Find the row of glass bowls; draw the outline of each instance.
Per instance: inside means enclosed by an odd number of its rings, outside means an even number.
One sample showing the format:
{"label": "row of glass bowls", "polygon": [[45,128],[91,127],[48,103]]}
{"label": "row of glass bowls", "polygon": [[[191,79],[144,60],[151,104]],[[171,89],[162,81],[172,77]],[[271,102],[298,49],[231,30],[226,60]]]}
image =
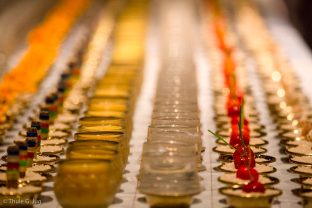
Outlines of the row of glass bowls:
{"label": "row of glass bowls", "polygon": [[[151,123],[148,129],[147,141],[144,143],[139,177],[139,188],[140,192],[146,195],[148,203],[152,207],[188,207],[192,202],[192,197],[202,191],[198,171],[202,170],[201,159],[202,146],[199,113],[197,102],[197,84],[195,76],[195,68],[189,50],[179,50],[179,55],[164,52],[162,68],[159,75],[158,85],[154,103],[154,108]],[[175,40],[178,46],[183,43],[184,38],[177,37]],[[183,46],[189,46],[186,42]]]}

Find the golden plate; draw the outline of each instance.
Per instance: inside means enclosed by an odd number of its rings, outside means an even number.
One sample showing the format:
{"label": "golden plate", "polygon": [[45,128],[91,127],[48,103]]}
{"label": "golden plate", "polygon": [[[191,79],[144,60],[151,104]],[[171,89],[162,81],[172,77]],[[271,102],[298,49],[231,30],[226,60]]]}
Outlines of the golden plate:
{"label": "golden plate", "polygon": [[240,195],[240,191],[238,191],[238,194],[235,194],[235,191],[240,190],[242,189],[238,188],[225,187],[219,189],[219,192],[224,195],[228,197],[229,201],[229,204],[234,207],[247,208],[253,207],[254,208],[259,208],[270,207],[273,198],[281,195],[282,191],[278,189],[272,188],[268,188],[267,187],[266,192],[270,191],[270,194],[266,195],[262,193],[244,193],[244,195]]}
{"label": "golden plate", "polygon": [[12,208],[16,208],[23,207],[23,208],[28,207],[33,207],[34,204],[42,191],[42,188],[40,187],[28,185],[27,186],[23,186],[16,190],[9,190],[5,187],[0,187],[0,207],[8,208],[8,207]]}
{"label": "golden plate", "polygon": [[[256,123],[249,123],[248,126],[251,131],[264,131],[265,127],[266,126]],[[231,128],[231,124],[229,123],[222,123],[218,125],[217,126],[218,129],[222,129],[224,130],[229,129]]]}
{"label": "golden plate", "polygon": [[[262,131],[262,132],[251,131],[250,133],[250,137],[253,138],[260,138],[267,135],[266,134],[266,133]],[[229,129],[225,129],[227,130],[221,130],[217,131],[217,134],[223,137],[230,137],[231,135],[231,131],[230,133]]]}
{"label": "golden plate", "polygon": [[[36,164],[36,163],[32,165],[32,167],[27,168],[27,172],[28,171],[39,173],[49,173],[54,171],[55,169],[55,167],[51,165],[45,164]],[[7,166],[8,165],[4,164],[0,166],[0,171],[6,172],[5,171],[7,170]],[[41,168],[43,169],[40,169],[40,166],[45,166]]]}
{"label": "golden plate", "polygon": [[[263,146],[268,144],[268,141],[260,138],[251,138],[250,141],[249,145],[252,146],[258,147]],[[223,140],[219,139],[217,139],[216,142],[217,144],[226,145]],[[229,138],[225,138],[225,142],[226,140],[228,144],[230,140]]]}
{"label": "golden plate", "polygon": [[299,174],[301,178],[302,177],[312,177],[312,166],[310,165],[297,165],[299,166],[294,166],[289,169],[291,173],[292,172],[296,174]]}
{"label": "golden plate", "polygon": [[[218,181],[228,185],[235,188],[241,187],[244,185],[249,183],[251,181],[249,180],[245,180],[239,179],[235,181],[237,179],[236,177],[236,173],[226,173],[218,177]],[[278,179],[274,177],[268,176],[264,176],[260,175],[259,182],[260,182],[266,186],[270,186],[279,183],[279,179]],[[229,180],[225,179],[226,175],[233,175],[236,178],[231,180]]]}
{"label": "golden plate", "polygon": [[299,184],[303,187],[300,188],[307,189],[311,189],[312,192],[312,178],[310,177],[302,177],[300,178],[295,178],[291,179],[291,181]]}
{"label": "golden plate", "polygon": [[[259,173],[260,174],[267,174],[276,172],[276,168],[266,164],[257,164],[255,167],[255,168]],[[216,170],[224,172],[232,173],[236,173],[237,169],[235,169],[234,164],[233,162],[229,163],[223,163],[215,168]]]}
{"label": "golden plate", "polygon": [[294,147],[286,147],[286,148],[285,152],[290,155],[305,156],[312,156],[312,147],[310,146],[296,146]]}
{"label": "golden plate", "polygon": [[296,164],[303,165],[312,165],[312,156],[301,156],[293,155],[295,156],[290,156],[289,161]]}
{"label": "golden plate", "polygon": [[[275,157],[259,154],[261,155],[255,155],[255,160],[257,164],[265,164],[272,163],[276,161],[276,158]],[[220,161],[225,162],[233,162],[233,156],[231,155],[220,155],[219,158]]]}
{"label": "golden plate", "polygon": [[[23,178],[19,178],[19,184],[22,185],[28,184],[36,186],[40,186],[43,184],[41,183],[47,182],[48,178],[41,174],[29,171],[26,171],[26,176]],[[0,172],[0,184],[5,185],[7,183],[7,179],[6,174],[5,172]]]}
{"label": "golden plate", "polygon": [[[217,123],[217,125],[221,124],[222,123],[231,123],[231,118],[226,115],[218,115],[220,116],[215,116],[214,119]],[[245,117],[248,119],[249,123],[260,123],[260,121],[259,117]]]}
{"label": "golden plate", "polygon": [[[229,147],[230,146],[222,145],[218,145],[213,148],[213,151],[219,153],[219,154],[232,155],[235,151],[236,150]],[[268,151],[264,148],[260,147],[255,147],[251,146],[251,148],[255,155],[266,153]]]}
{"label": "golden plate", "polygon": [[[34,163],[39,164],[52,164],[56,163],[60,161],[60,157],[56,155],[49,155],[37,154],[37,158],[35,160],[34,158]],[[7,155],[5,155],[1,157],[1,160],[5,161],[6,163],[7,159]]]}

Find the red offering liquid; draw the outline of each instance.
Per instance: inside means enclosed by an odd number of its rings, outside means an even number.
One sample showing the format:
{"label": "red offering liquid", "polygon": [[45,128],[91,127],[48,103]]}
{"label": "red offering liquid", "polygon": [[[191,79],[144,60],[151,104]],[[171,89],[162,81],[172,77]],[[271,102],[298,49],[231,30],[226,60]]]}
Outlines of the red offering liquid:
{"label": "red offering liquid", "polygon": [[258,181],[259,177],[259,175],[258,171],[253,168],[249,168],[245,166],[242,166],[237,170],[236,177],[241,179],[246,180]]}
{"label": "red offering liquid", "polygon": [[[230,145],[234,147],[239,146],[243,145],[242,144],[242,142],[240,136],[239,129],[237,128],[232,128],[232,130],[230,138]],[[242,139],[244,140],[244,144],[248,146],[250,141],[250,133],[248,129],[249,128],[244,128],[242,134]]]}
{"label": "red offering liquid", "polygon": [[245,167],[251,168],[255,167],[255,159],[253,151],[248,146],[244,147],[246,148],[246,155],[244,149],[242,146],[238,146],[233,155],[235,168],[238,169],[242,166],[247,166]]}
{"label": "red offering liquid", "polygon": [[265,192],[265,188],[263,184],[257,181],[252,181],[246,185],[243,186],[243,191],[247,193],[254,192],[258,192],[263,193]]}

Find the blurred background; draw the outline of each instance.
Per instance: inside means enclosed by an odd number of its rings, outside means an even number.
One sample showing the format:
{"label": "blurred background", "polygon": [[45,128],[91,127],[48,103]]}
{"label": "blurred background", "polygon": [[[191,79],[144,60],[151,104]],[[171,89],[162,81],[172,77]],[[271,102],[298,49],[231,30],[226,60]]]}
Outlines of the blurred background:
{"label": "blurred background", "polygon": [[285,0],[291,21],[300,32],[311,49],[312,47],[312,1],[310,0]]}

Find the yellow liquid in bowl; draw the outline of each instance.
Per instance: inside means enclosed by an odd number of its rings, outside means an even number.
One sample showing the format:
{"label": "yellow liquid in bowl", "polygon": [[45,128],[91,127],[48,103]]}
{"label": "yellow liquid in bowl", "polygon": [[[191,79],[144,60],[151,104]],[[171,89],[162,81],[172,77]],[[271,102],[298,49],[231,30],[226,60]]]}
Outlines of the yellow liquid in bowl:
{"label": "yellow liquid in bowl", "polygon": [[125,126],[124,122],[123,120],[119,118],[109,117],[84,117],[79,120],[79,124],[83,126],[103,125],[110,125]]}
{"label": "yellow liquid in bowl", "polygon": [[75,135],[75,139],[78,140],[94,140],[111,141],[120,143],[124,143],[125,141],[124,133],[120,132],[86,132],[82,133],[76,133]]}
{"label": "yellow liquid in bowl", "polygon": [[117,180],[115,179],[112,167],[112,161],[96,160],[68,160],[64,162],[61,162],[59,166],[58,173],[55,179],[55,184],[54,188],[55,194],[60,204],[64,207],[107,207],[112,201],[115,193],[117,189]]}
{"label": "yellow liquid in bowl", "polygon": [[107,111],[99,111],[91,110],[86,112],[86,116],[104,117],[115,117],[124,119],[128,119],[127,116],[128,116],[126,112],[114,111],[109,110]]}
{"label": "yellow liquid in bowl", "polygon": [[102,102],[104,103],[90,103],[88,106],[88,110],[93,111],[114,111],[127,112],[129,108],[128,106],[124,104],[111,103],[105,102],[107,103]]}
{"label": "yellow liquid in bowl", "polygon": [[108,131],[117,132],[124,131],[124,128],[120,126],[112,125],[96,125],[94,126],[79,126],[78,131],[79,132],[91,132]]}

